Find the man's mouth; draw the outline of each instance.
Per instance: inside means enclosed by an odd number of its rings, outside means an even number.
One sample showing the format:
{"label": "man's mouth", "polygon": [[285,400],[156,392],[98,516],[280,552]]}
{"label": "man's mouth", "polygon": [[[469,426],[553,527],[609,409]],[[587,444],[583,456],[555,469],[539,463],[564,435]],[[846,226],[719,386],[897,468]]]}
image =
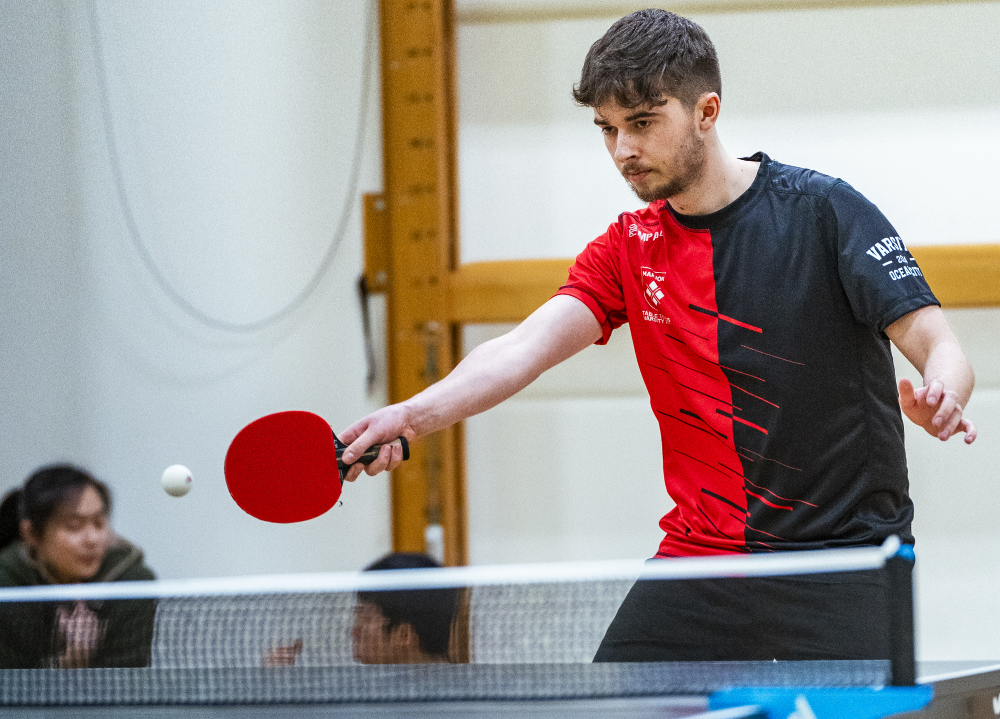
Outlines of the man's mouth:
{"label": "man's mouth", "polygon": [[650,171],[648,168],[632,167],[623,167],[622,173],[628,181],[632,182],[636,181],[640,181],[648,175]]}

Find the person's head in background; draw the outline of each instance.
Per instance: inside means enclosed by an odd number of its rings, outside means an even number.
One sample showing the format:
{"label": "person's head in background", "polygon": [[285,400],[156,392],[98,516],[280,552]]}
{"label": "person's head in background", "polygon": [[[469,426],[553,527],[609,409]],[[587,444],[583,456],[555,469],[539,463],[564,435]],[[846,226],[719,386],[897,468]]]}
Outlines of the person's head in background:
{"label": "person's head in background", "polygon": [[74,583],[91,580],[99,570],[112,538],[108,520],[111,507],[110,492],[106,486],[88,473],[71,465],[51,465],[37,470],[25,481],[24,486],[9,493],[0,504],[0,550],[19,539],[24,543],[30,555],[56,583]]}
{"label": "person's head in background", "polygon": [[[452,624],[458,608],[460,590],[452,588],[364,591],[358,593],[353,627],[351,631],[354,660],[367,664],[395,664],[449,662],[448,651]],[[392,553],[366,567],[364,571],[441,567],[436,561],[427,555],[412,553]]]}

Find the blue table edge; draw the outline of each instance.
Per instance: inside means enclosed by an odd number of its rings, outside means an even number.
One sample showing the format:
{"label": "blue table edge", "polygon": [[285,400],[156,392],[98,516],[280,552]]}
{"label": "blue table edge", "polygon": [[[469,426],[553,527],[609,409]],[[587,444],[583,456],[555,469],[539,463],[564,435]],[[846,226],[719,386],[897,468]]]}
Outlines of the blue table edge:
{"label": "blue table edge", "polygon": [[904,712],[920,710],[930,703],[934,695],[933,686],[919,685],[910,687],[889,686],[877,688],[857,687],[853,688],[756,687],[732,688],[718,691],[709,695],[709,710],[719,710],[755,704],[764,710],[768,719],[878,719]]}

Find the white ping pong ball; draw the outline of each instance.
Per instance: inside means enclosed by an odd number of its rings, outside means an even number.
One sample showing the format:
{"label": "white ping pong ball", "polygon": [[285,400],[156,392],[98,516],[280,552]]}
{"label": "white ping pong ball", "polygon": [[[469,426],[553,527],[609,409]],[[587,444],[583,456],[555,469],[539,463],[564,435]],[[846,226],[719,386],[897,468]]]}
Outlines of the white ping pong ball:
{"label": "white ping pong ball", "polygon": [[164,489],[170,496],[179,497],[186,495],[191,488],[193,479],[190,470],[182,465],[176,464],[170,466],[165,469],[161,477],[161,482]]}

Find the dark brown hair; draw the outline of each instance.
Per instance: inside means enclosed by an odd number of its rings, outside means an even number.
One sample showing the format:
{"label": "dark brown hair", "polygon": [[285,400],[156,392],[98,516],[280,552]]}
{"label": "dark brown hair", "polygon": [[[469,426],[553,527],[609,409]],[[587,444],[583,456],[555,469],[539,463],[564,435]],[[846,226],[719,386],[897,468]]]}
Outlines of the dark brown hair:
{"label": "dark brown hair", "polygon": [[584,62],[580,81],[573,89],[573,98],[580,106],[597,107],[613,100],[623,108],[662,105],[672,96],[688,107],[693,107],[701,95],[707,92],[715,92],[721,96],[721,73],[715,47],[705,31],[696,23],[664,10],[649,9],[636,12],[617,21],[590,49]]}
{"label": "dark brown hair", "polygon": [[[451,627],[458,608],[459,591],[454,588],[438,588],[434,589],[411,589],[364,591],[358,592],[357,600],[377,606],[387,621],[385,629],[390,630],[402,624],[409,624],[417,635],[421,649],[429,654],[443,657],[447,656]],[[364,571],[429,568],[441,567],[439,563],[424,553],[391,553],[367,567]]]}
{"label": "dark brown hair", "polygon": [[68,503],[75,503],[87,486],[93,487],[99,494],[106,512],[111,512],[111,496],[107,486],[82,469],[66,464],[58,464],[39,468],[25,481],[24,486],[8,493],[0,504],[0,550],[20,538],[19,523],[24,519],[31,521],[34,532],[39,535],[43,534],[47,525],[59,509]]}

